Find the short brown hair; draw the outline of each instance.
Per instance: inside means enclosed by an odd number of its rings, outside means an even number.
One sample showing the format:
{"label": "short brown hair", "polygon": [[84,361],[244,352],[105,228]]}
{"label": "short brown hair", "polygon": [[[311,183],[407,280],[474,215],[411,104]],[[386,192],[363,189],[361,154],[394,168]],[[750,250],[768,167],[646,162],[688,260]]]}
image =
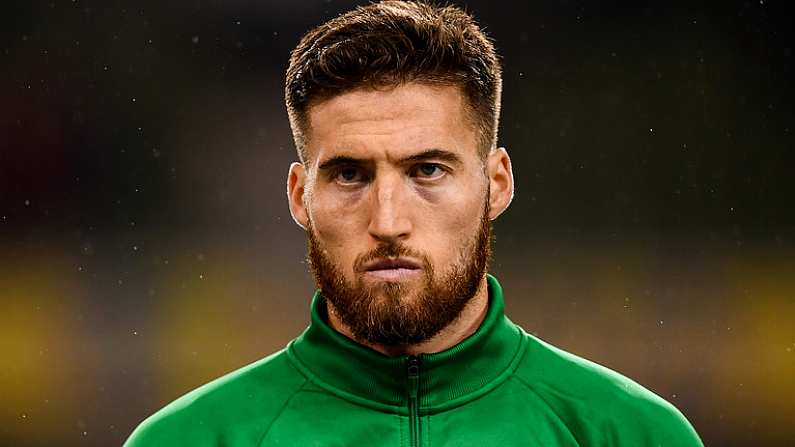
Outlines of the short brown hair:
{"label": "short brown hair", "polygon": [[359,87],[395,86],[410,82],[459,86],[468,102],[468,115],[479,132],[479,150],[485,155],[496,145],[501,93],[501,67],[491,39],[481,30],[471,15],[454,6],[441,6],[424,2],[388,0],[359,7],[335,18],[306,33],[292,52],[286,75],[285,100],[299,158],[306,162],[305,146],[309,106]]}

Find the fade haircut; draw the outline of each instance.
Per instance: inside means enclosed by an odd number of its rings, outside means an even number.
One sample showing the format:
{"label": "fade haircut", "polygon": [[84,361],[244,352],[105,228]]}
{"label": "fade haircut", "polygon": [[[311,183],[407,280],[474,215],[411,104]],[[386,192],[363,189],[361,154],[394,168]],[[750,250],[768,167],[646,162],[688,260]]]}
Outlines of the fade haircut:
{"label": "fade haircut", "polygon": [[466,100],[466,116],[477,129],[479,154],[484,157],[496,146],[501,96],[501,66],[492,41],[479,27],[472,16],[455,6],[442,6],[420,1],[387,0],[358,7],[323,24],[305,34],[291,54],[286,76],[285,101],[298,155],[301,161],[307,163],[306,144],[309,126],[308,111],[310,107],[333,97],[358,88],[394,87],[411,82],[459,87]]}

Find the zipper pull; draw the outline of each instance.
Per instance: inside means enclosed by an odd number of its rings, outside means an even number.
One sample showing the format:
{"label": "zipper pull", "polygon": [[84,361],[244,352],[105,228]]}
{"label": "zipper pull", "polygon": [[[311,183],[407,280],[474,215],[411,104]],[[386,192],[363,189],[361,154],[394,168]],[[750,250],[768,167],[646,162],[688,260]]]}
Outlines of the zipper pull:
{"label": "zipper pull", "polygon": [[420,359],[416,356],[412,355],[408,357],[407,366],[407,374],[409,378],[414,377],[418,377],[420,370]]}
{"label": "zipper pull", "polygon": [[419,358],[412,355],[408,357],[407,366],[407,376],[409,384],[409,394],[411,398],[416,398],[418,393],[418,389],[420,369],[420,365],[421,363]]}

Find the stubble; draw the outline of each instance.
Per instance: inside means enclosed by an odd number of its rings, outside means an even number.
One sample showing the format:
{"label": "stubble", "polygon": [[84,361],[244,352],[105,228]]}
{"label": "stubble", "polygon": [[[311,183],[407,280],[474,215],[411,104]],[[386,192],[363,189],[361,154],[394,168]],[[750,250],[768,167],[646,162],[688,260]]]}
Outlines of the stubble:
{"label": "stubble", "polygon": [[[387,346],[402,346],[419,344],[430,339],[456,320],[477,292],[491,259],[492,224],[488,217],[488,193],[477,233],[461,243],[458,258],[453,265],[445,268],[434,266],[426,255],[401,243],[384,244],[356,258],[353,268],[357,275],[352,283],[346,280],[339,267],[330,257],[316,235],[310,219],[307,227],[308,261],[314,277],[323,297],[333,305],[336,315],[358,341]],[[421,260],[422,272],[418,287],[391,282],[381,282],[376,285],[366,285],[361,275],[361,266],[371,259],[404,256]]]}

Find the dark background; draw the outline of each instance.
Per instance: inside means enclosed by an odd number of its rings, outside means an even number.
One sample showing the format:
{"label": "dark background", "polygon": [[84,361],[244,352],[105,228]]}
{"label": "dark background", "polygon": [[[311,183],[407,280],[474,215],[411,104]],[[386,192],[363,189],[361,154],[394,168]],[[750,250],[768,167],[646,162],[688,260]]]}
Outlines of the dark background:
{"label": "dark background", "polygon": [[[281,348],[307,325],[312,282],[304,263],[304,235],[289,216],[284,192],[288,163],[296,158],[283,103],[283,77],[289,53],[303,32],[357,3],[348,1],[4,1],[0,19],[0,446],[118,446],[144,417],[192,388]],[[465,2],[495,41],[504,61],[504,94],[500,141],[511,153],[517,185],[513,206],[496,222],[496,257],[492,270],[504,285],[509,316],[529,331],[554,344],[625,373],[681,408],[709,446],[783,446],[795,443],[795,269],[793,19],[786,2],[716,2],[714,7],[693,4],[565,1],[500,2]]]}

